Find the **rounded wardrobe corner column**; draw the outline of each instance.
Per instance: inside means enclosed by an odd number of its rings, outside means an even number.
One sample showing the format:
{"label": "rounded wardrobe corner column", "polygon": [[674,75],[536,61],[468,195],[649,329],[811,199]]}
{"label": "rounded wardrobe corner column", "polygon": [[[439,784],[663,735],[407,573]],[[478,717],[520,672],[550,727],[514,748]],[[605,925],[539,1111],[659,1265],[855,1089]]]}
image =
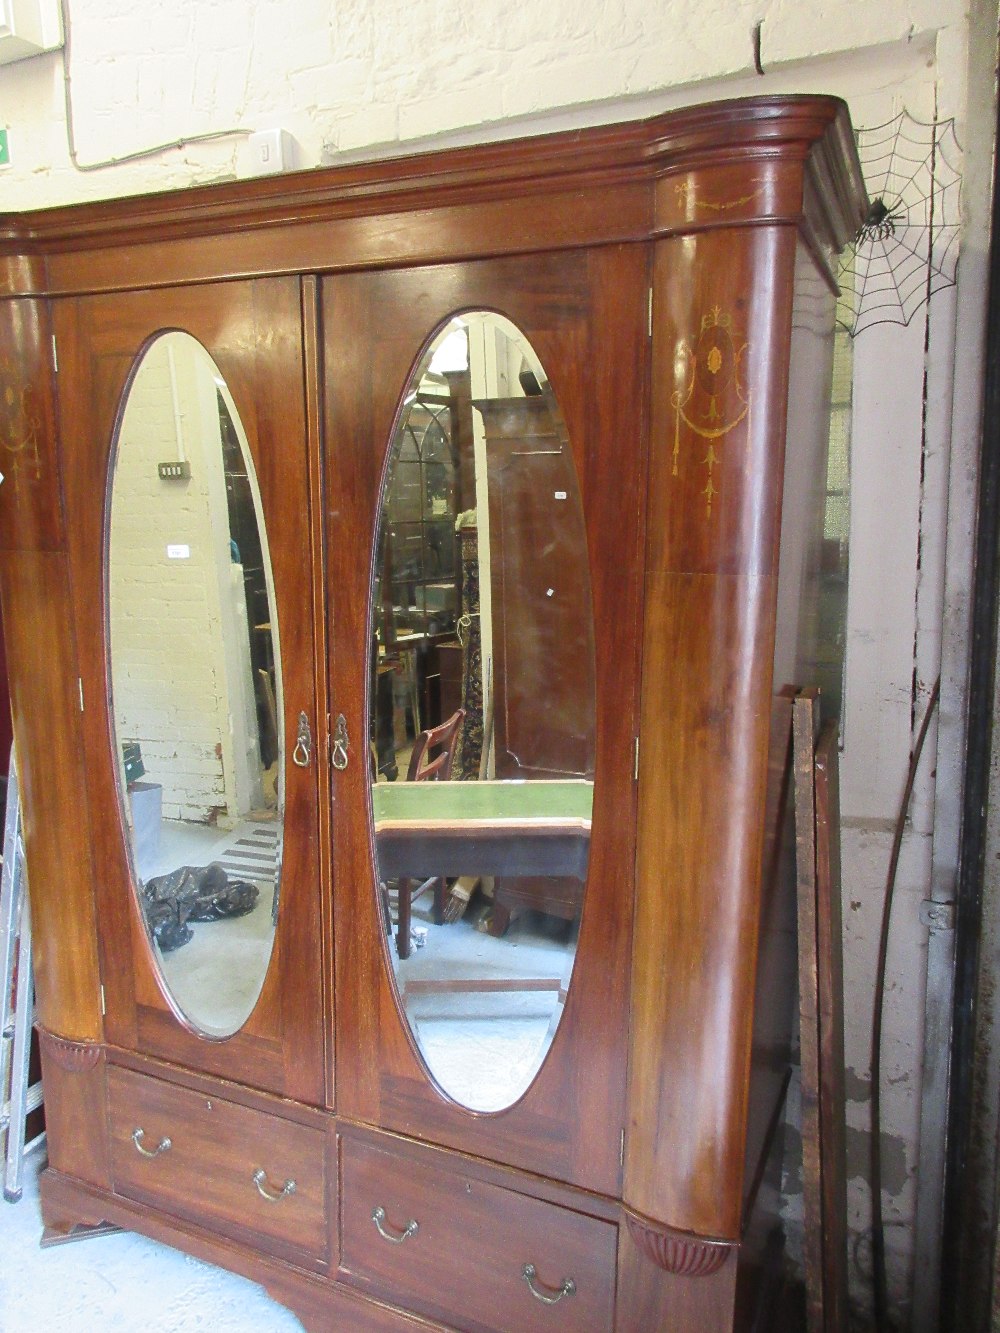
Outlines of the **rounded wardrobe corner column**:
{"label": "rounded wardrobe corner column", "polygon": [[[685,1253],[740,1242],[753,1201],[752,1184],[770,1148],[785,1083],[779,1071],[778,1091],[755,1055],[757,1024],[770,1020],[757,1003],[763,909],[773,893],[764,856],[787,809],[769,806],[769,770],[785,771],[779,694],[803,680],[782,678],[790,633],[792,660],[802,667],[796,627],[778,622],[785,581],[801,575],[786,553],[786,530],[821,521],[821,509],[782,514],[790,477],[815,464],[806,436],[823,433],[819,418],[787,432],[802,337],[814,338],[820,350],[813,367],[820,382],[832,355],[835,257],[859,223],[864,195],[855,157],[830,153],[844,143],[846,111],[835,99],[805,99],[781,128],[767,107],[735,133],[761,132],[763,141],[742,160],[667,174],[657,185],[658,222],[665,235],[655,244],[652,337],[653,380],[647,529],[629,1099],[624,1188],[633,1239],[666,1238],[639,1248],[670,1272]],[[793,988],[779,1022],[782,1070],[790,1069]],[[777,894],[793,905],[794,883],[782,861]],[[769,1127],[761,1142],[750,1122],[760,1113]],[[664,967],[664,957],[684,957],[684,967]],[[789,605],[799,615],[800,589]]]}
{"label": "rounded wardrobe corner column", "polygon": [[0,573],[23,783],[50,1139],[42,1212],[54,1231],[104,1221],[151,1235],[259,1281],[312,1327],[734,1331],[757,1290],[765,1179],[787,1070],[792,987],[769,960],[788,885],[776,848],[787,702],[799,663],[795,578],[809,477],[817,477],[834,256],[863,212],[864,197],[845,108],[831,98],[766,97],[685,110],[638,122],[247,182],[50,210],[0,222]]}
{"label": "rounded wardrobe corner column", "polygon": [[0,609],[3,619],[31,907],[37,1018],[41,1028],[69,1041],[100,1042],[103,1032],[93,871],[90,854],[90,796],[85,765],[82,760],[80,675],[75,637],[66,631],[72,622],[74,596],[67,559],[51,323],[47,303],[26,294],[0,300],[0,515]]}

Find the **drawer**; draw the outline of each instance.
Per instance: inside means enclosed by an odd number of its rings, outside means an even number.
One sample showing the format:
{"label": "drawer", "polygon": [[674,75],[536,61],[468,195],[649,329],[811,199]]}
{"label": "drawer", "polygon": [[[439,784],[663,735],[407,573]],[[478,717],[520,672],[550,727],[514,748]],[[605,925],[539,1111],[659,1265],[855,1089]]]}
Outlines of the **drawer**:
{"label": "drawer", "polygon": [[617,1234],[614,1224],[344,1138],[341,1143],[341,1273],[360,1285],[399,1304],[466,1330],[531,1333],[537,1330],[610,1331],[613,1323]]}
{"label": "drawer", "polygon": [[170,1213],[244,1237],[249,1232],[264,1240],[321,1258],[327,1258],[325,1135],[324,1131],[124,1069],[111,1066],[108,1075],[113,1180],[116,1192]]}

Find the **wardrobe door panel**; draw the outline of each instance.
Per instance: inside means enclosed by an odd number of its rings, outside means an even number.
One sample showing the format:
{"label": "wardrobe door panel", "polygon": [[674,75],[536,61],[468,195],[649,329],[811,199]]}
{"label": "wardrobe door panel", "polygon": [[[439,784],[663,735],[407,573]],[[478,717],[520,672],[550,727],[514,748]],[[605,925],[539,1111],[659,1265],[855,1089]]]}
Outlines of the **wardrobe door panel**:
{"label": "wardrobe door panel", "polygon": [[[324,1096],[323,959],[319,878],[317,770],[311,739],[322,735],[315,679],[310,567],[314,553],[300,287],[296,278],[64,300],[55,304],[54,324],[59,351],[67,523],[88,779],[96,811],[94,843],[108,1042],[318,1105]],[[198,543],[188,520],[159,522],[169,502],[189,511],[197,502],[198,478],[185,477],[183,439],[196,429],[196,408],[183,396],[183,371],[171,359],[197,343],[202,361],[202,417],[215,416],[225,465],[213,482],[216,507],[233,522],[241,490],[258,492],[257,523],[226,535],[232,549],[206,561],[206,577],[234,598],[236,631],[205,671],[210,679],[230,670],[233,684],[221,713],[219,742],[189,764],[208,794],[196,810],[157,779],[157,767],[191,754],[194,722],[182,688],[201,665],[205,608],[167,620],[163,612],[178,574],[196,563]],[[274,914],[276,929],[269,962],[259,958],[243,1004],[211,1020],[212,1002],[175,997],[163,980],[165,959],[184,970],[184,949],[201,949],[200,983],[209,997],[235,966],[221,945],[238,921],[205,919],[190,943],[187,864],[200,865],[222,862],[232,883],[256,883],[254,916]],[[124,426],[141,437],[143,424],[126,413],[145,353],[166,346],[161,399],[174,407],[164,424],[163,468],[150,461],[139,468],[134,504],[110,487],[116,442]],[[128,612],[148,626],[149,650],[131,625],[134,662],[115,662],[115,706],[112,701],[108,603],[112,576],[128,565],[126,535],[138,544],[160,541],[158,559],[136,558],[135,576],[150,583],[137,610],[110,597],[120,644]],[[157,729],[143,752],[139,725],[126,708],[126,675],[145,671],[156,680]],[[263,789],[258,775],[238,799],[228,794],[243,731],[267,760]],[[139,908],[141,885],[164,898],[156,907],[177,914],[174,954],[159,954],[148,907]],[[178,844],[173,876],[148,875],[164,866],[137,850],[140,836]],[[209,919],[246,906],[249,888],[207,907]],[[112,509],[119,532],[114,569],[108,570]],[[255,525],[265,550],[261,561],[253,554]],[[207,467],[192,452],[185,469]],[[174,639],[173,667],[162,640]],[[149,537],[141,514],[150,505]]]}
{"label": "wardrobe door panel", "polygon": [[[337,882],[351,888],[335,901],[338,1001],[336,1093],[339,1114],[610,1193],[618,1189],[624,1114],[626,1007],[634,814],[633,776],[644,466],[647,254],[638,246],[333,277],[323,282],[328,605],[334,630],[330,652],[331,713],[346,740],[334,777],[334,857]],[[376,531],[391,443],[412,403],[403,393],[430,345],[453,315],[487,311],[512,324],[539,361],[559,409],[581,506],[593,612],[595,722],[593,790],[587,876],[574,970],[562,1017],[542,1065],[515,1103],[500,1111],[467,1110],[433,1083],[401,1008],[389,958],[396,934],[376,875],[370,789],[389,728],[373,725],[379,708],[392,707],[398,733],[433,721],[435,622],[424,577],[421,633],[428,655],[414,672],[412,703],[400,703],[400,684],[385,690],[370,645],[380,621],[368,592],[376,565]],[[400,539],[419,517],[403,486],[397,512],[391,560],[410,560]],[[476,502],[458,481],[455,508],[467,512]],[[454,456],[475,447],[457,430],[451,441]],[[547,912],[535,914],[560,931],[567,923]],[[566,495],[569,485],[560,481],[554,497]],[[614,366],[603,349],[615,344]],[[455,932],[453,923],[427,929]],[[409,738],[396,735],[404,754]]]}

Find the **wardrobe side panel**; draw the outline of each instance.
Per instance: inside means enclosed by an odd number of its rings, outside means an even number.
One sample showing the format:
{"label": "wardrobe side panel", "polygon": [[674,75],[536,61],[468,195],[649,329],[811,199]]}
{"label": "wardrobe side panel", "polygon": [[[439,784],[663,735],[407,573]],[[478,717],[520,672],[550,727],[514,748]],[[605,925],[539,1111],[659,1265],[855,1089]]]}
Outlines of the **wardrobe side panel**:
{"label": "wardrobe side panel", "polygon": [[826,636],[833,631],[823,542],[835,306],[835,294],[804,243],[797,247],[790,354],[786,441],[783,471],[768,796],[762,874],[760,942],[754,1010],[753,1059],[750,1078],[745,1193],[749,1192],[758,1173],[791,1069],[791,1046],[796,990],[797,952],[790,701],[797,689],[822,684],[820,659],[827,653]]}

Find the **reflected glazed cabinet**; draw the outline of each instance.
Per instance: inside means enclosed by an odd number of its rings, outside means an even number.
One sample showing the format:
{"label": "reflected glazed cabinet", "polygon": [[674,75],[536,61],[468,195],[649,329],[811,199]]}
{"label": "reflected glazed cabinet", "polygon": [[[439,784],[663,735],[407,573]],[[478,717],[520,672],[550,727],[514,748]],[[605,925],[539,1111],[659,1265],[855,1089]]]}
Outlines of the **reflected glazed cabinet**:
{"label": "reflected glazed cabinet", "polygon": [[[312,1329],[714,1330],[762,1327],[780,1268],[776,1185],[795,993],[794,906],[788,856],[790,688],[807,683],[816,637],[836,255],[863,219],[866,205],[846,107],[830,97],[770,97],[682,110],[653,120],[135,199],[0,218],[0,583],[26,829],[49,1152],[41,1193],[45,1226],[58,1232],[104,1220],[145,1233],[255,1279]],[[561,409],[583,512],[594,626],[594,787],[587,884],[564,1016],[528,1089],[504,1111],[472,1113],[438,1090],[406,1026],[390,968],[375,870],[369,789],[370,585],[380,484],[404,386],[435,329],[467,310],[495,312],[521,330],[544,366]],[[188,333],[210,354],[243,426],[270,550],[281,684],[283,859],[273,948],[252,1013],[230,1036],[203,1036],[164,986],[138,908],[119,793],[105,601],[111,455],[139,357],[163,331]]]}

